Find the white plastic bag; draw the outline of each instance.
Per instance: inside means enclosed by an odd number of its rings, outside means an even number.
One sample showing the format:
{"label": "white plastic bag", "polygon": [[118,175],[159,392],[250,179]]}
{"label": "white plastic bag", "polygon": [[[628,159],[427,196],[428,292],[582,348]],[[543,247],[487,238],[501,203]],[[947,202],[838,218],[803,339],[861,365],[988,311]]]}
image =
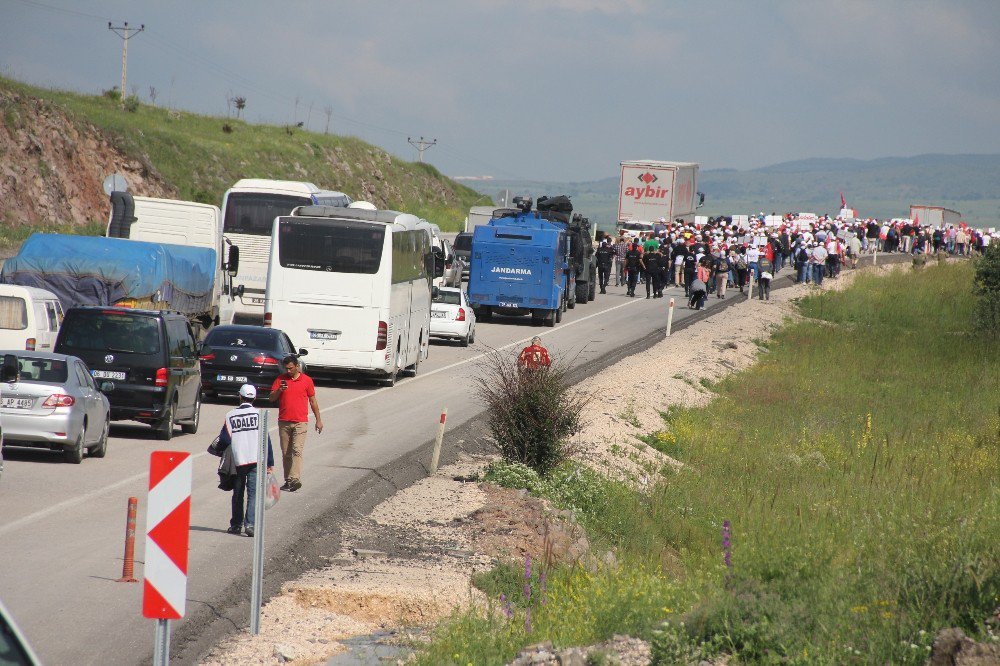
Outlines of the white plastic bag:
{"label": "white plastic bag", "polygon": [[269,509],[278,503],[280,496],[280,486],[275,476],[272,472],[268,472],[265,483],[265,509]]}

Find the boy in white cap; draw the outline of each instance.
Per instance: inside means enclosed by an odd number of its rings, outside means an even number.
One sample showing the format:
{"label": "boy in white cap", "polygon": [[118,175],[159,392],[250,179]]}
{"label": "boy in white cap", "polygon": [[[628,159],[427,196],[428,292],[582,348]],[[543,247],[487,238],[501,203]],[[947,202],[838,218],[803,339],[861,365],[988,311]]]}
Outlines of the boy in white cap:
{"label": "boy in white cap", "polygon": [[[234,466],[237,472],[232,497],[230,526],[227,531],[231,534],[239,534],[245,530],[246,537],[254,536],[255,513],[256,479],[258,466],[258,443],[260,422],[258,410],[252,406],[256,396],[256,390],[253,385],[245,384],[239,390],[240,405],[227,413],[215,449],[221,453],[231,446]],[[267,454],[267,472],[271,472],[274,464],[270,438],[268,435]],[[244,513],[244,493],[246,497],[246,507]]]}

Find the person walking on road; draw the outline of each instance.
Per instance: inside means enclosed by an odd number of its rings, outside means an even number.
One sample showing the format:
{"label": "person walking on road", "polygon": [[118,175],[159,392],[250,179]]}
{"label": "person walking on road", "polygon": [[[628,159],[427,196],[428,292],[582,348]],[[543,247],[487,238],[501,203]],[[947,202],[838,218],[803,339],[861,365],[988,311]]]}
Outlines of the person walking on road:
{"label": "person walking on road", "polygon": [[625,268],[627,272],[627,295],[631,297],[635,297],[635,291],[642,265],[642,256],[637,243],[633,243],[625,254]]}
{"label": "person walking on road", "polygon": [[[212,450],[220,455],[230,446],[236,473],[232,493],[230,526],[227,533],[239,535],[244,530],[247,537],[254,537],[257,472],[258,468],[259,412],[252,406],[256,396],[255,386],[245,383],[239,390],[239,406],[227,413],[217,442]],[[270,437],[268,435],[267,452],[267,473],[272,471],[274,463]],[[246,499],[246,506],[244,511],[244,495]]]}
{"label": "person walking on road", "polygon": [[623,234],[614,246],[615,262],[615,287],[622,286],[625,282],[624,275],[626,254],[629,248],[629,244]]}
{"label": "person walking on road", "polygon": [[547,368],[551,366],[551,361],[546,348],[541,343],[541,337],[535,336],[531,339],[531,344],[523,349],[520,353],[518,359],[518,364],[521,369],[526,370],[537,370],[543,368]]}
{"label": "person walking on road", "polygon": [[604,239],[596,251],[596,261],[598,269],[600,294],[605,294],[610,278],[610,274],[615,257],[615,252],[608,239]]}
{"label": "person walking on road", "polygon": [[306,436],[308,429],[308,409],[311,408],[315,417],[315,430],[322,434],[323,424],[312,378],[302,373],[299,360],[295,355],[289,355],[281,362],[286,372],[275,379],[271,389],[270,402],[279,404],[278,418],[279,434],[283,456],[283,469],[285,482],[281,489],[293,492],[301,488],[301,470]]}

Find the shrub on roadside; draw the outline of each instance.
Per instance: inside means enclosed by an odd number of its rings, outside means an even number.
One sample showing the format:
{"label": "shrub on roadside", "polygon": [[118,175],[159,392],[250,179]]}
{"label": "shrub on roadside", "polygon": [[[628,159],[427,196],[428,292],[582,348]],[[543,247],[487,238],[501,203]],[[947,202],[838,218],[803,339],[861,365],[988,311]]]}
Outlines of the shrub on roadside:
{"label": "shrub on roadside", "polygon": [[582,428],[582,412],[589,401],[589,397],[573,389],[567,375],[568,368],[558,363],[549,368],[526,371],[518,365],[514,357],[495,350],[487,354],[481,374],[476,379],[477,393],[486,406],[488,427],[505,461],[525,464],[544,476],[569,456],[568,439]]}
{"label": "shrub on roadside", "polygon": [[995,337],[1000,335],[1000,243],[991,243],[986,249],[984,256],[977,260],[973,291],[977,298],[974,313],[974,324],[977,330]]}

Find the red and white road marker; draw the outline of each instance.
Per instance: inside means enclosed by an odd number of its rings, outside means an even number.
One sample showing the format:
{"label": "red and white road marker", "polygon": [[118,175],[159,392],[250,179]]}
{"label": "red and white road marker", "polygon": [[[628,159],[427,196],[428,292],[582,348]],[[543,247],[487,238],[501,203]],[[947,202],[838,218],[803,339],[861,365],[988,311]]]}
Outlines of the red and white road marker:
{"label": "red and white road marker", "polygon": [[169,620],[183,618],[185,611],[190,521],[190,502],[193,466],[190,452],[156,451],[151,454],[149,485],[147,504],[143,604],[142,611],[144,617],[158,620],[154,650],[154,664],[169,664]]}

